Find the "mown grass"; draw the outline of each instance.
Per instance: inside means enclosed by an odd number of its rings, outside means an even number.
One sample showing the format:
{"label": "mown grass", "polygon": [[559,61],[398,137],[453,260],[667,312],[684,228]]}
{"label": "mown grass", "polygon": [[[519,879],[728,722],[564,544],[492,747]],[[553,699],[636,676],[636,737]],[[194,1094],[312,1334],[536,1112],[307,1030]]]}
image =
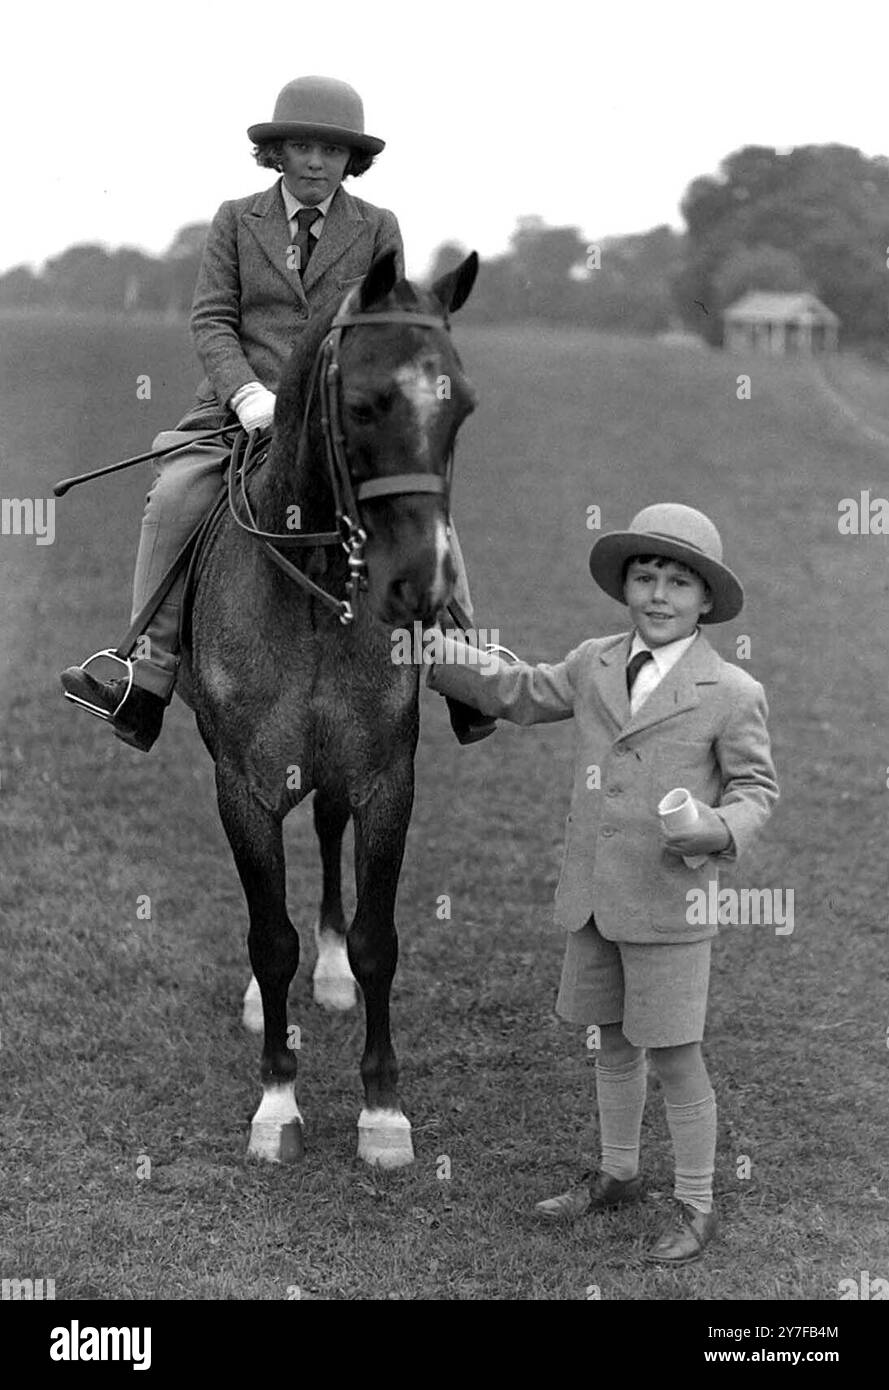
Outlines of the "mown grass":
{"label": "mown grass", "polygon": [[889,376],[886,369],[852,351],[847,351],[819,358],[819,365],[829,383],[839,389],[850,407],[870,426],[885,433],[889,431]]}
{"label": "mown grass", "polygon": [[[601,506],[604,527],[623,526],[638,507],[663,498],[698,505],[716,517],[749,599],[743,618],[713,636],[730,660],[739,634],[751,637],[749,668],[767,687],[783,802],[736,883],[795,890],[795,932],[780,938],[764,927],[725,928],[715,951],[706,1052],[719,1103],[718,1197],[725,1232],[701,1265],[670,1273],[646,1268],[639,1256],[659,1226],[672,1184],[669,1139],[654,1082],[646,1115],[643,1162],[654,1193],[643,1208],[556,1230],[536,1224],[533,1202],[562,1188],[595,1147],[591,1058],[582,1029],[564,1027],[552,1013],[562,945],[550,925],[571,766],[571,726],[500,731],[471,751],[453,742],[442,702],[425,691],[416,803],[399,898],[401,958],[394,994],[395,1037],[418,1160],[411,1171],[376,1175],[355,1160],[362,1017],[326,1017],[310,1003],[310,926],[320,883],[308,806],[288,821],[290,906],[306,947],[290,1006],[302,1030],[300,1100],[308,1125],[305,1167],[270,1170],[243,1162],[245,1126],[258,1101],[258,1047],[237,1022],[246,972],[243,898],[215,811],[210,765],[187,711],[177,704],[151,757],[135,754],[57,696],[57,670],[122,634],[147,468],[75,492],[58,504],[56,545],[0,539],[5,614],[0,769],[3,1095],[0,1248],[3,1277],[55,1278],[58,1298],[287,1299],[578,1299],[596,1285],[604,1299],[836,1299],[842,1277],[889,1274],[886,1001],[886,539],[838,536],[837,501],[864,486],[889,489],[884,457],[831,410],[805,364],[753,362],[586,334],[474,329],[457,340],[483,400],[459,447],[455,507],[481,622],[531,659],[556,659],[586,635],[621,629],[622,614],[588,579],[587,506]],[[196,373],[181,329],[160,325],[16,320],[3,333],[2,495],[47,495],[56,477],[138,451],[187,404]],[[735,375],[752,371],[752,399],[737,400]],[[136,400],[136,375],[151,374],[152,400]],[[436,918],[439,894],[451,895],[451,921]],[[142,894],[151,896],[151,921],[136,915]],[[737,1177],[742,1155],[751,1158],[751,1179]]]}

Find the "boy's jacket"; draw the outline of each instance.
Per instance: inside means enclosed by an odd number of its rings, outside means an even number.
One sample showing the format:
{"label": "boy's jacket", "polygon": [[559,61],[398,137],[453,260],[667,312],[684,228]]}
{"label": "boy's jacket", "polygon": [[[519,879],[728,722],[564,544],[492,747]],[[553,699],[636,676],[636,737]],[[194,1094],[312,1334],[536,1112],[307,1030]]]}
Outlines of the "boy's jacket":
{"label": "boy's jacket", "polygon": [[[631,633],[587,640],[558,664],[530,666],[479,654],[477,664],[456,664],[458,644],[445,638],[444,661],[430,670],[430,687],[519,725],[575,718],[574,780],[562,872],[556,893],[555,922],[570,932],[582,928],[594,911],[597,928],[607,939],[640,942],[689,942],[715,935],[716,925],[688,925],[688,889],[707,888],[710,878],[718,878],[718,860],[733,862],[767,820],[778,794],[766,723],[767,706],[762,686],[745,672],[721,659],[701,633],[634,715],[630,714],[625,674]],[[704,804],[715,807],[731,833],[733,846],[695,871],[665,845],[656,808],[665,793],[681,785]]]}
{"label": "boy's jacket", "polygon": [[[391,247],[397,253],[398,275],[403,275],[403,249],[397,221],[393,213],[351,196],[340,186],[330,204],[321,234],[306,267],[305,278],[288,266],[288,250],[292,239],[278,179],[271,188],[251,196],[223,203],[214,217],[207,240],[195,292],[191,320],[192,337],[207,375],[197,390],[196,416],[225,407],[233,393],[246,383],[257,380],[274,392],[296,339],[309,320],[335,305],[367,272],[374,258]],[[180,427],[188,428],[188,415]]]}

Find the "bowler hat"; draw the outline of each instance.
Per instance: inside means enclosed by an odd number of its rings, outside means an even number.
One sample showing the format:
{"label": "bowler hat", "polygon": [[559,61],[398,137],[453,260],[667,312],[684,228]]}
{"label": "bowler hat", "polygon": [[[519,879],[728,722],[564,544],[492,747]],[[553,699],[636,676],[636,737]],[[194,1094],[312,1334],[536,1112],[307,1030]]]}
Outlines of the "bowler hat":
{"label": "bowler hat", "polygon": [[680,504],[663,503],[646,507],[633,518],[628,531],[608,533],[600,538],[592,548],[589,563],[592,576],[604,591],[620,602],[624,602],[624,576],[626,563],[634,557],[645,555],[658,555],[678,561],[694,570],[708,585],[712,600],[712,610],[699,616],[700,623],[724,622],[736,617],[743,607],[744,595],[740,581],[722,561],[722,541],[716,526],[702,512]]}
{"label": "bowler hat", "polygon": [[248,128],[248,137],[255,143],[272,140],[287,140],[310,139],[341,145],[369,154],[377,154],[384,148],[385,142],[364,133],[364,112],[361,97],[349,84],[335,79],[317,76],[304,76],[289,82],[279,93],[271,122],[256,124]]}

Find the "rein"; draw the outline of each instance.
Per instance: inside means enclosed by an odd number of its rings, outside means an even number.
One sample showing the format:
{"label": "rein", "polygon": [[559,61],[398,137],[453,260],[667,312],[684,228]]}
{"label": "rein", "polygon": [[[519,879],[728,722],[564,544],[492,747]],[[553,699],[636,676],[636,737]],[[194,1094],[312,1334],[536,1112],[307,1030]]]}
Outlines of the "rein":
{"label": "rein", "polygon": [[[228,478],[229,511],[242,532],[261,542],[270,559],[292,580],[335,612],[343,625],[353,622],[358,595],[367,585],[364,549],[368,538],[360,520],[360,503],[382,497],[422,493],[442,495],[448,507],[453,469],[453,449],[449,455],[446,475],[405,473],[366,480],[354,486],[346,451],[346,441],[342,426],[342,385],[339,354],[343,329],[360,324],[403,324],[449,330],[447,319],[401,311],[378,313],[345,313],[339,310],[319,348],[312,367],[297,450],[297,463],[307,448],[310,409],[317,389],[320,396],[322,432],[336,515],[336,530],[302,534],[270,532],[259,530],[247,496],[245,478],[249,462],[260,463],[267,456],[268,442],[260,446],[265,452],[254,456],[258,434],[239,430],[233,443]],[[329,547],[342,545],[348,557],[349,576],[346,599],[339,599],[313,581],[279,552],[288,548]]]}

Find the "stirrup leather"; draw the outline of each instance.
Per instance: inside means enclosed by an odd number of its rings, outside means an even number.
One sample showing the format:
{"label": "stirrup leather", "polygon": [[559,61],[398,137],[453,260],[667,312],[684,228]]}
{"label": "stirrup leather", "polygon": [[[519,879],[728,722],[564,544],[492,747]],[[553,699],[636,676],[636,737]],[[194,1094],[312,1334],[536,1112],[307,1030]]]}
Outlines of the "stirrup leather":
{"label": "stirrup leather", "polygon": [[134,683],[134,671],[133,664],[130,658],[120,656],[119,652],[111,649],[104,649],[93,654],[78,668],[86,672],[89,665],[101,658],[114,660],[125,667],[127,671],[127,687],[114,712],[109,715],[108,711],[70,692],[63,690],[64,697],[70,701],[85,708],[88,712],[107,722],[111,722],[116,718],[130,694]]}

